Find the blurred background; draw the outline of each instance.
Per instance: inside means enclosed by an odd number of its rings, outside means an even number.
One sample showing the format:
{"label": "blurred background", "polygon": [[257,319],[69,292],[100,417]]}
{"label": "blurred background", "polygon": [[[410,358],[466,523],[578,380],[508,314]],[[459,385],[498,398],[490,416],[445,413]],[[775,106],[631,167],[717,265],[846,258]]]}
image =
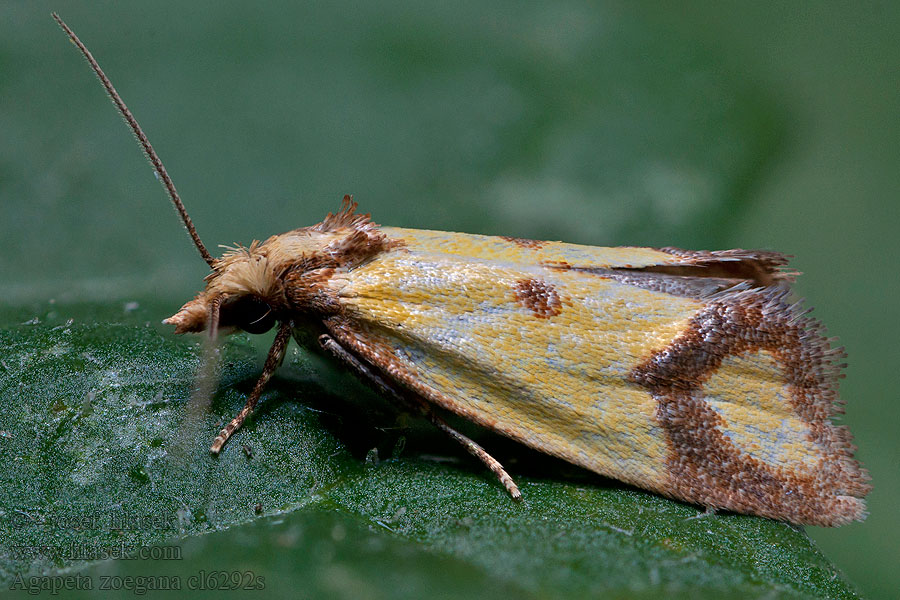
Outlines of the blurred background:
{"label": "blurred background", "polygon": [[893,597],[900,585],[897,498],[900,491],[897,319],[900,200],[900,4],[686,2],[664,9],[650,2],[457,3],[407,2],[303,4],[54,2],[6,2],[0,8],[0,301],[10,308],[54,301],[140,302],[166,316],[195,292],[205,271],[151,170],[86,66],[48,15],[56,9],[89,46],[143,126],[174,179],[207,247],[243,242],[317,222],[349,192],[380,224],[561,240],[591,244],[776,249],[795,256],[793,266],[804,273],[795,287],[847,349],[849,365],[841,389],[846,415],[874,484],[868,521],[832,530],[809,528],[819,546],[868,597]]}

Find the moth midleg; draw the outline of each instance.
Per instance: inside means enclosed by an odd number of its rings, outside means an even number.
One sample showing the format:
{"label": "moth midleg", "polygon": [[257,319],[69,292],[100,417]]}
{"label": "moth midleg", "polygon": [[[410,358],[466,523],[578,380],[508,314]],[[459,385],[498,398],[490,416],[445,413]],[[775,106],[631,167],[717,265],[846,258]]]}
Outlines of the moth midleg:
{"label": "moth midleg", "polygon": [[486,467],[492,471],[514,500],[521,500],[521,491],[499,461],[494,458],[479,444],[453,428],[437,414],[427,401],[418,396],[411,398],[404,394],[394,385],[376,373],[350,351],[329,335],[324,334],[319,336],[318,340],[321,347],[342,362],[362,380],[368,383],[374,388],[400,403],[415,410],[455,441],[459,443],[471,454],[481,461]]}
{"label": "moth midleg", "polygon": [[227,441],[254,409],[266,385],[283,360],[286,348],[291,335],[292,327],[289,321],[284,321],[280,323],[278,332],[272,345],[269,350],[261,376],[257,381],[243,409],[220,432],[213,441],[210,450],[211,454],[218,454]]}
{"label": "moth midleg", "polygon": [[318,338],[318,342],[321,348],[343,363],[348,368],[360,379],[370,385],[377,391],[389,397],[393,400],[417,412],[422,412],[422,407],[409,401],[398,389],[372,370],[351,352],[330,336],[322,333]]}

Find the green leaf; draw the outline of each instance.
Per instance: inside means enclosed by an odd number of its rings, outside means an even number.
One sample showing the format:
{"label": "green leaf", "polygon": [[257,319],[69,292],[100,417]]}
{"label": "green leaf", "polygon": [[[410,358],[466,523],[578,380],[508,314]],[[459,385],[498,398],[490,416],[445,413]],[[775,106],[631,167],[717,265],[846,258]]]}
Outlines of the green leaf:
{"label": "green leaf", "polygon": [[[105,576],[142,578],[143,585],[187,585],[190,575],[216,572],[222,587],[233,572],[243,573],[242,586],[262,578],[268,591],[288,593],[295,588],[319,596],[418,597],[433,589],[453,596],[510,593],[525,597],[582,597],[586,595],[717,597],[727,593],[748,597],[854,597],[853,591],[799,529],[765,519],[735,515],[704,516],[701,510],[599,478],[489,437],[522,486],[525,501],[515,504],[490,474],[435,433],[410,433],[404,449],[396,445],[406,430],[368,431],[369,443],[359,443],[362,416],[320,387],[317,380],[368,403],[372,396],[334,373],[311,379],[309,356],[295,351],[253,417],[217,458],[207,448],[223,422],[240,409],[259,369],[256,349],[239,335],[224,350],[221,387],[208,411],[191,420],[188,399],[199,350],[195,340],[175,339],[147,323],[147,309],[54,306],[0,332],[4,353],[0,383],[2,397],[0,536],[4,541],[0,578],[5,586],[25,586],[24,574],[57,574],[76,568],[97,587]],[[151,551],[176,553],[179,560],[127,560],[94,564],[105,553]],[[82,323],[86,313],[100,323]],[[372,418],[386,425],[383,414]]]}

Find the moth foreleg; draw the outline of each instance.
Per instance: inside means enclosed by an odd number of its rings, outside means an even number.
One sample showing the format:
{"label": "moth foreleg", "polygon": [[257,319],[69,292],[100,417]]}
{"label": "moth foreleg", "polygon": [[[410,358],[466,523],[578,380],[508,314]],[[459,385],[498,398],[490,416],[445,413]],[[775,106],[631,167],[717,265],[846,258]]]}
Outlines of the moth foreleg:
{"label": "moth foreleg", "polygon": [[331,336],[324,334],[318,337],[320,346],[343,363],[361,379],[392,399],[419,412],[440,430],[459,443],[493,472],[514,500],[521,500],[521,491],[499,461],[494,458],[482,447],[473,440],[454,429],[436,413],[428,402],[417,396],[412,398],[404,394],[393,384],[374,371]]}
{"label": "moth foreleg", "polygon": [[218,454],[227,441],[254,409],[266,385],[283,360],[288,342],[290,338],[292,328],[289,322],[282,322],[274,341],[270,348],[260,377],[257,381],[243,409],[220,432],[213,441],[210,450],[211,454]]}

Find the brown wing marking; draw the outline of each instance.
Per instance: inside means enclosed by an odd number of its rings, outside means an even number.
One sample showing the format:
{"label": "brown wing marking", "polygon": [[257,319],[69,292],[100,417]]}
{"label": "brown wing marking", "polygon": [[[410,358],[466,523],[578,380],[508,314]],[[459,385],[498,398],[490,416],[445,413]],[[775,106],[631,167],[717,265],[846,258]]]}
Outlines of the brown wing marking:
{"label": "brown wing marking", "polygon": [[[785,290],[770,288],[723,294],[696,315],[683,335],[630,372],[631,380],[647,388],[659,402],[658,417],[667,434],[670,451],[667,477],[674,496],[703,505],[757,514],[798,523],[834,526],[864,517],[865,502],[861,499],[869,490],[867,473],[855,462],[848,429],[832,425],[829,418],[840,411],[835,388],[841,365],[835,362],[844,356],[841,349],[831,349],[817,321],[803,316],[797,306],[784,303]],[[808,424],[811,440],[822,456],[817,468],[807,472],[766,464],[742,452],[725,436],[722,418],[703,400],[703,386],[727,357],[757,350],[770,351],[782,367],[792,411]]]}

